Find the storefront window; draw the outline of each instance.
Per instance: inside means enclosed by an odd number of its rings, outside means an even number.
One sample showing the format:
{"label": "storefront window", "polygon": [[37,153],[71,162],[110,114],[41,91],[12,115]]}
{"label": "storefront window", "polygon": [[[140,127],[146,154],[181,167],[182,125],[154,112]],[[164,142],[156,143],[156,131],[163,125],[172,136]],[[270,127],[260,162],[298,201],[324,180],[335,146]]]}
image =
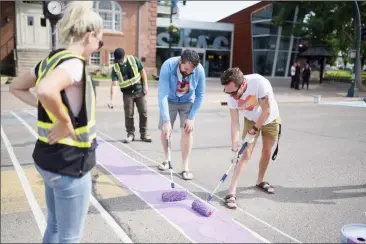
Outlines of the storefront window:
{"label": "storefront window", "polygon": [[277,60],[276,65],[275,72],[275,76],[285,76],[287,60],[288,56],[288,52],[278,52]]}
{"label": "storefront window", "polygon": [[168,58],[176,56],[180,56],[182,52],[182,49],[180,48],[172,48],[171,52],[172,52],[173,55],[170,55],[169,50],[168,48],[156,48],[156,65],[159,72],[162,65]]}
{"label": "storefront window", "polygon": [[272,19],[272,16],[273,6],[274,5],[270,4],[256,12],[252,14],[252,21],[264,20],[268,19]]}
{"label": "storefront window", "polygon": [[207,77],[220,77],[223,72],[230,67],[230,52],[224,51],[206,51],[206,58],[204,67],[206,74]]}
{"label": "storefront window", "polygon": [[[253,58],[253,72],[255,72],[265,76],[273,76],[282,77],[287,76],[288,71],[286,67],[288,59],[288,53],[292,51],[291,62],[295,60],[298,52],[299,40],[297,36],[294,37],[292,46],[292,50],[290,50],[291,42],[291,35],[293,35],[293,25],[296,9],[296,4],[293,4],[293,10],[283,13],[285,22],[281,27],[275,25],[273,19],[275,17],[282,12],[281,3],[276,2],[268,5],[256,12],[252,13],[251,18],[253,52],[252,50]],[[273,66],[274,59],[276,56],[276,62]]]}
{"label": "storefront window", "polygon": [[276,47],[277,36],[262,36],[260,37],[253,37],[253,49],[273,49],[273,51]]}
{"label": "storefront window", "polygon": [[290,43],[291,39],[289,36],[281,36],[279,48],[279,50],[288,51],[290,47]]}
{"label": "storefront window", "polygon": [[173,37],[171,46],[173,52],[171,56],[169,53],[169,34],[166,27],[158,27],[156,64],[159,71],[164,61],[173,56],[179,56],[185,49],[189,48],[194,50],[199,54],[201,63],[205,70],[206,77],[220,77],[223,71],[230,67],[231,53],[231,37],[232,33],[231,31],[211,30],[207,30],[187,28],[181,28],[178,36]]}
{"label": "storefront window", "polygon": [[297,52],[300,44],[300,38],[294,38],[293,43],[292,51],[295,52]]}
{"label": "storefront window", "polygon": [[[226,50],[231,50],[231,33],[233,32],[227,31],[205,30],[198,29],[182,28],[180,32],[178,37],[173,37],[172,42],[172,47],[178,47],[211,49]],[[158,34],[157,39],[157,47],[169,47],[169,34],[167,28],[163,27],[158,27],[157,30]]]}
{"label": "storefront window", "polygon": [[273,64],[274,59],[275,51],[271,51],[270,50],[266,51],[253,51],[254,71],[254,73],[257,73],[264,76],[271,76],[271,75]]}
{"label": "storefront window", "polygon": [[265,22],[253,23],[252,26],[252,34],[255,35],[278,35],[278,27],[274,25],[271,21],[267,21],[269,22]]}

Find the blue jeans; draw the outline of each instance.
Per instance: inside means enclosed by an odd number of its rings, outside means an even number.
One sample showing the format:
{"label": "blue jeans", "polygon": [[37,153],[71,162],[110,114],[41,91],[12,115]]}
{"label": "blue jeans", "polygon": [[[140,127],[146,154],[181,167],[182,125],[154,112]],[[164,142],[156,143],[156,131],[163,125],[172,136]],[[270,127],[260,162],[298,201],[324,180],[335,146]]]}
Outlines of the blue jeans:
{"label": "blue jeans", "polygon": [[76,178],[57,174],[44,170],[36,165],[37,169],[41,175],[44,181],[46,202],[48,210],[47,227],[43,239],[43,243],[76,243],[80,242],[81,237],[89,206],[92,183],[90,172],[80,178]]}

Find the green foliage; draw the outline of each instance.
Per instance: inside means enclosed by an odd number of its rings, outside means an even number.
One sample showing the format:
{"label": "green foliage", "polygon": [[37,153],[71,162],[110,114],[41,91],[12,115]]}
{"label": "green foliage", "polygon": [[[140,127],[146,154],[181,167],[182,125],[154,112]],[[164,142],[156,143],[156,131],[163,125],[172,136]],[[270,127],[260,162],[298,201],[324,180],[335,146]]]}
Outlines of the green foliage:
{"label": "green foliage", "polygon": [[[326,71],[325,76],[325,77],[335,79],[351,79],[352,77],[352,72],[348,70],[333,70],[331,71]],[[366,80],[366,72],[362,72],[361,76],[362,78],[362,80]]]}
{"label": "green foliage", "polygon": [[[289,32],[293,31],[295,35],[301,36],[309,40],[312,46],[316,46],[320,45],[334,47],[336,54],[338,51],[347,52],[354,47],[355,39],[355,25],[354,21],[355,15],[355,6],[353,1],[336,1],[328,2],[300,1],[286,2],[283,1],[279,2],[273,2],[279,10],[274,14],[278,15],[274,19],[274,24],[283,26],[283,30]],[[292,31],[292,26],[286,27],[286,23],[285,21],[295,10],[297,5],[299,7],[298,18],[298,23]],[[361,22],[366,24],[366,1],[358,1],[361,17]],[[362,49],[362,53],[366,55],[366,44],[363,42]]]}

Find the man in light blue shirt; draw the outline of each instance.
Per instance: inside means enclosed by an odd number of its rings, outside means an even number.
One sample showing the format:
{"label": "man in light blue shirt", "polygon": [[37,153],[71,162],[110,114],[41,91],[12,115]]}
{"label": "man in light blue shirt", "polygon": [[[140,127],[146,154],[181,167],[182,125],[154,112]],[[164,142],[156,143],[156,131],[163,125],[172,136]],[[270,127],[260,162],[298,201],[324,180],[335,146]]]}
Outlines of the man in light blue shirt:
{"label": "man in light blue shirt", "polygon": [[168,156],[166,140],[168,136],[171,138],[172,129],[178,113],[180,118],[180,127],[182,130],[181,140],[182,160],[182,165],[183,169],[181,173],[183,179],[189,180],[193,178],[193,174],[189,170],[189,159],[192,147],[194,120],[197,112],[201,106],[203,101],[205,90],[205,74],[203,66],[199,63],[200,59],[198,53],[188,49],[183,52],[181,56],[170,58],[164,62],[161,68],[159,79],[158,95],[160,114],[159,129],[162,129],[161,139],[165,155],[165,160],[159,167],[160,171],[168,169]]}

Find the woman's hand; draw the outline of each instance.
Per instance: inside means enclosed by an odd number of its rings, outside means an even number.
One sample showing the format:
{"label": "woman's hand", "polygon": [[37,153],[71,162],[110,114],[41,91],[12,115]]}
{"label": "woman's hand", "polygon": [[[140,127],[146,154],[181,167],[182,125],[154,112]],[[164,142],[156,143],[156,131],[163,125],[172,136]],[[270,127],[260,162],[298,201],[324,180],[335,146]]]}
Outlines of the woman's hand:
{"label": "woman's hand", "polygon": [[70,136],[76,141],[77,141],[77,137],[76,135],[72,124],[71,121],[64,123],[66,122],[57,121],[54,126],[50,131],[48,136],[49,144],[54,144],[65,137]]}

